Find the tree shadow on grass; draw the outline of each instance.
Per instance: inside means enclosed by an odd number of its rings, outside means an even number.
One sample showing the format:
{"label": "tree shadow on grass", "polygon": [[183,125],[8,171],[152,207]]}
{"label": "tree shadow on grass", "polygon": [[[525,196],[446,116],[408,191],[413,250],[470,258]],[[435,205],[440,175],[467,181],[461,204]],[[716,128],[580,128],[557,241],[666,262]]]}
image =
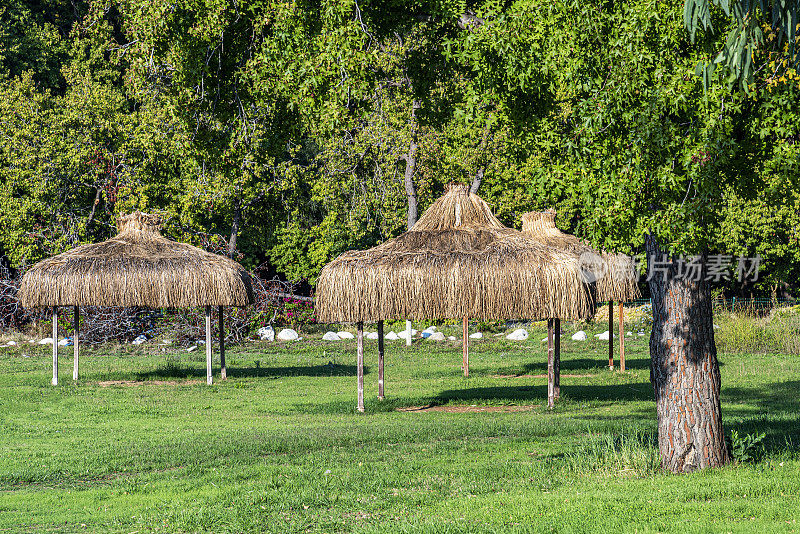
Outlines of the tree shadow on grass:
{"label": "tree shadow on grass", "polygon": [[[457,390],[445,390],[434,396],[431,401],[436,404],[444,404],[452,402],[468,402],[481,401],[499,404],[508,403],[526,403],[547,401],[547,385],[521,385],[519,386],[507,386],[472,388],[468,388]],[[652,399],[652,390],[649,384],[641,383],[614,385],[566,385],[562,383],[560,394],[574,402],[597,401],[643,401]]]}
{"label": "tree shadow on grass", "polygon": [[[312,377],[323,377],[356,376],[357,372],[356,365],[328,364],[321,365],[274,367],[227,367],[227,377],[246,378]],[[205,378],[207,369],[198,367],[168,366],[158,368],[150,371],[135,373],[136,381]],[[219,373],[219,364],[214,367],[215,378]],[[365,376],[369,371],[369,367],[365,365],[364,370]]]}
{"label": "tree shadow on grass", "polygon": [[[582,357],[580,358],[572,358],[567,355],[562,354],[560,369],[562,373],[570,371],[579,371],[593,369],[608,369],[608,359],[607,355],[591,358]],[[650,363],[649,357],[645,358],[626,358],[626,369],[633,370],[645,370],[649,369]],[[525,371],[530,374],[546,374],[547,370],[547,360],[541,361],[533,361],[524,365]],[[619,362],[618,355],[615,355],[614,362],[615,369],[619,368]]]}
{"label": "tree shadow on grass", "polygon": [[[723,423],[727,431],[736,430],[740,436],[764,433],[765,437],[762,443],[764,452],[768,454],[782,451],[795,452],[800,450],[800,380],[769,383],[758,387],[723,387],[722,393],[723,401]],[[737,404],[754,406],[758,408],[756,415],[745,409],[737,409]],[[733,423],[726,421],[726,416],[742,419]]]}

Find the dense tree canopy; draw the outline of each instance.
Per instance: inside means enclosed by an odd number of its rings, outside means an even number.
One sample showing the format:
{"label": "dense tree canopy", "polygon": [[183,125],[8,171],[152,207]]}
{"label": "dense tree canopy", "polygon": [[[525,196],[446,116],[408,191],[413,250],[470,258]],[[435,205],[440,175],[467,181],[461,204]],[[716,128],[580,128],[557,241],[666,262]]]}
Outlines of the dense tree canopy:
{"label": "dense tree canopy", "polygon": [[797,174],[800,82],[791,68],[775,69],[776,47],[758,48],[748,93],[722,83],[704,88],[694,69],[724,47],[725,32],[686,31],[683,11],[673,3],[650,0],[628,2],[448,1],[181,1],[170,3],[131,0],[74,2],[70,5],[14,0],[0,18],[0,192],[0,252],[16,266],[110,234],[113,215],[136,208],[158,210],[169,216],[169,234],[195,242],[213,241],[237,251],[250,267],[267,261],[272,271],[288,278],[314,281],[322,265],[346,249],[367,247],[405,230],[407,200],[403,181],[410,144],[417,146],[413,178],[421,209],[428,205],[451,180],[474,184],[507,224],[518,227],[521,212],[556,206],[560,225],[604,247],[640,252],[646,231],[655,233],[677,254],[704,250],[765,257],[759,288],[791,284],[798,276],[800,198]]}

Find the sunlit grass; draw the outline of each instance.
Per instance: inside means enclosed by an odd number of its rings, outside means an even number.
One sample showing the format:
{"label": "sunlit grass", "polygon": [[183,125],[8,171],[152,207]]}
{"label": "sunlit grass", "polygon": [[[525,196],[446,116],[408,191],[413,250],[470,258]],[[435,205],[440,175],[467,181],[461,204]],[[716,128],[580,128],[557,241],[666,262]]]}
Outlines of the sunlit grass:
{"label": "sunlit grass", "polygon": [[355,342],[306,341],[293,344],[256,343],[228,351],[229,380],[205,387],[204,354],[142,346],[98,347],[84,352],[81,383],[72,385],[69,348],[63,352],[60,387],[50,387],[49,348],[25,344],[0,351],[0,531],[426,532],[657,531],[796,531],[800,498],[800,358],[778,354],[722,354],[724,423],[741,434],[765,432],[756,461],[687,476],[666,475],[659,469],[646,337],[628,337],[626,374],[607,370],[607,345],[590,337],[588,342],[563,341],[562,398],[553,412],[546,410],[544,331],[536,328],[523,343],[493,337],[471,344],[471,378],[461,376],[458,343],[416,342],[409,350],[401,342],[387,343],[385,402],[377,401],[376,343],[367,342],[367,414],[355,411]]}

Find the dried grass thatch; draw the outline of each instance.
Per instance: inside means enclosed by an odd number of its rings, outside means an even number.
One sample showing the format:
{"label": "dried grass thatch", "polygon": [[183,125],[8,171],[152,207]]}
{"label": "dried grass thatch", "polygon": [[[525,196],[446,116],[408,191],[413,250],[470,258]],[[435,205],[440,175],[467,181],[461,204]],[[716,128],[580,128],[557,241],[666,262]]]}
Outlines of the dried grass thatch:
{"label": "dried grass thatch", "polygon": [[159,233],[161,222],[159,216],[137,212],[117,218],[118,236],[100,243],[84,245],[36,264],[24,275],[18,295],[22,305],[28,308],[34,307],[76,305],[81,306],[136,306],[157,308],[162,307],[174,308],[210,305],[217,306],[244,306],[253,302],[253,293],[249,274],[237,263],[231,259],[204,251],[196,247],[167,239]]}
{"label": "dried grass thatch", "polygon": [[587,281],[595,281],[598,301],[626,301],[638,298],[640,295],[634,271],[634,264],[632,258],[623,254],[611,254],[596,251],[583,241],[573,235],[562,232],[555,225],[556,211],[548,210],[544,212],[527,212],[522,217],[522,232],[547,246],[561,249],[577,257]]}
{"label": "dried grass thatch", "polygon": [[321,322],[354,322],[407,318],[416,320],[466,317],[493,320],[554,318],[585,319],[593,314],[594,304],[590,286],[583,282],[577,256],[565,250],[543,244],[518,231],[505,227],[492,213],[488,205],[464,186],[451,186],[443,197],[434,202],[411,230],[383,244],[368,250],[346,252],[324,267],[321,273],[317,290],[317,317]]}

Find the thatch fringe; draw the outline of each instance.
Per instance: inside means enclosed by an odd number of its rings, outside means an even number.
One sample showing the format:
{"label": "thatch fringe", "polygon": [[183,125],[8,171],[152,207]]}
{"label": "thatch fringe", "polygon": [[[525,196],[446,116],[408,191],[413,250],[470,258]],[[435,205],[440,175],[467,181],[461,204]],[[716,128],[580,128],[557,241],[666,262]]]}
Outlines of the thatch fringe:
{"label": "thatch fringe", "polygon": [[117,218],[119,235],[101,243],[83,245],[64,253],[37,263],[24,275],[18,295],[23,306],[27,308],[50,306],[136,306],[158,308],[162,307],[173,308],[211,305],[216,306],[244,306],[253,302],[253,293],[250,277],[243,267],[231,259],[205,251],[190,245],[169,240],[160,234],[161,219],[155,215],[137,212]]}
{"label": "thatch fringe", "polygon": [[506,228],[492,213],[488,205],[464,186],[451,186],[443,197],[434,202],[411,230],[394,239],[368,250],[346,252],[325,266],[321,273],[317,289],[317,319],[323,322],[352,322],[407,318],[419,320],[468,317],[494,320],[551,318],[584,319],[592,315],[594,304],[591,287],[584,283],[576,255],[539,242],[516,230]]}
{"label": "thatch fringe", "polygon": [[542,212],[529,212],[522,215],[522,232],[545,245],[558,248],[577,256],[586,279],[595,281],[597,299],[601,302],[610,300],[625,301],[637,299],[640,295],[637,283],[638,273],[634,273],[635,265],[631,257],[623,254],[611,254],[597,251],[575,236],[563,232],[556,227],[555,222],[556,213],[553,209]]}

